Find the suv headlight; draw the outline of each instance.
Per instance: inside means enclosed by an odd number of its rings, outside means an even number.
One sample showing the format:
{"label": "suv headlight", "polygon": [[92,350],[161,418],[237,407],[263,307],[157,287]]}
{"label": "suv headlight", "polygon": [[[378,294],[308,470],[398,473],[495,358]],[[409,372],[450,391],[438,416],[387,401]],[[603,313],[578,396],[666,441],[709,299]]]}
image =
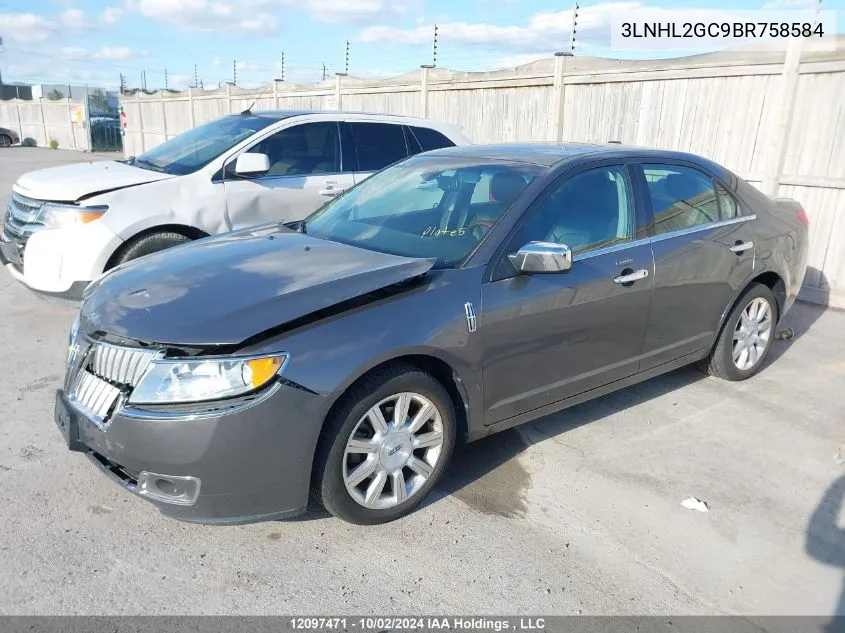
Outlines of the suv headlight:
{"label": "suv headlight", "polygon": [[281,371],[288,357],[285,353],[261,357],[223,358],[162,359],[153,361],[129,397],[129,404],[152,404],[185,403],[224,399],[246,394],[265,386]]}
{"label": "suv headlight", "polygon": [[108,209],[107,205],[84,207],[84,206],[60,204],[47,202],[42,205],[38,217],[38,222],[44,225],[48,228],[64,228],[70,226],[85,224],[100,219]]}

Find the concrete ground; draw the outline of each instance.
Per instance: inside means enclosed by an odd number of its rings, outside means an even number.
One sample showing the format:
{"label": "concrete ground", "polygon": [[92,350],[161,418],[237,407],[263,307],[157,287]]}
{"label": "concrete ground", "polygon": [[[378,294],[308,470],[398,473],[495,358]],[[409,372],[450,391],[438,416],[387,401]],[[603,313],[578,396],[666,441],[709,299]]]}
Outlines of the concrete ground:
{"label": "concrete ground", "polygon": [[[322,614],[339,613],[406,614],[845,614],[845,521],[845,314],[800,303],[786,318],[796,338],[776,343],[767,368],[751,381],[729,384],[687,368],[468,446],[457,454],[443,484],[422,509],[403,521],[372,528],[350,526],[315,509],[300,520],[235,527],[203,527],[166,520],[149,504],[121,490],[98,473],[82,455],[68,453],[52,420],[53,394],[62,379],[71,311],[44,304],[2,272],[0,276],[0,541],[0,614]],[[30,148],[0,149],[0,198],[5,199],[17,175],[40,166],[89,159],[90,155]],[[684,509],[679,503],[691,495],[710,503],[708,514]]]}

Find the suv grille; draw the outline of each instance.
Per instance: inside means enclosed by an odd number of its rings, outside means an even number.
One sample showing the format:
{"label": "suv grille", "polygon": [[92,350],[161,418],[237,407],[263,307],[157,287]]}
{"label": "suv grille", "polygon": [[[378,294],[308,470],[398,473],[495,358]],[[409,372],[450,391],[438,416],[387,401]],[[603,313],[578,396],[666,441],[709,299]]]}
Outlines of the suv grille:
{"label": "suv grille", "polygon": [[25,244],[31,234],[45,227],[37,221],[43,202],[18,195],[13,193],[4,215],[3,229],[0,239],[8,243],[14,243],[17,247],[19,260],[22,265]]}
{"label": "suv grille", "polygon": [[76,340],[72,342],[69,354],[65,387],[69,400],[99,427],[105,428],[114,412],[137,384],[152,360],[160,354],[159,350],[152,350],[124,347],[98,342],[90,342],[79,333]]}

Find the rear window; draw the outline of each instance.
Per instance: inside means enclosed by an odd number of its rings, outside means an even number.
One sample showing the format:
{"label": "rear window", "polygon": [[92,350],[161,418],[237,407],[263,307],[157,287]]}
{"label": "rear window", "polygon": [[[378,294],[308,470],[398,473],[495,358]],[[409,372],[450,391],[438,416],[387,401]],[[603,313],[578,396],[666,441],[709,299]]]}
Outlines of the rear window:
{"label": "rear window", "polygon": [[403,130],[401,125],[380,123],[361,123],[353,122],[348,125],[351,129],[357,150],[359,171],[377,171],[408,156],[408,151]]}
{"label": "rear window", "polygon": [[433,129],[421,127],[410,127],[412,134],[415,138],[421,148],[421,151],[428,151],[441,148],[454,146],[455,144],[443,134]]}

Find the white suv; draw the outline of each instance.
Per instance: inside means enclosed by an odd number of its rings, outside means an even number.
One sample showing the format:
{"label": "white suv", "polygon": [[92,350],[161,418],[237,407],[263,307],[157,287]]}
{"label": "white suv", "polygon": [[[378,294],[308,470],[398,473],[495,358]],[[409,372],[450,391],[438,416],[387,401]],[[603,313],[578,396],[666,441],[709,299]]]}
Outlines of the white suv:
{"label": "white suv", "polygon": [[469,143],[457,129],[447,124],[406,117],[335,112],[297,111],[246,112],[224,117],[191,130],[129,160],[81,163],[30,172],[15,183],[0,236],[0,260],[15,278],[42,295],[77,301],[88,284],[107,270],[123,262],[195,239],[262,223],[302,219],[330,199],[378,170],[410,155],[442,147]]}

